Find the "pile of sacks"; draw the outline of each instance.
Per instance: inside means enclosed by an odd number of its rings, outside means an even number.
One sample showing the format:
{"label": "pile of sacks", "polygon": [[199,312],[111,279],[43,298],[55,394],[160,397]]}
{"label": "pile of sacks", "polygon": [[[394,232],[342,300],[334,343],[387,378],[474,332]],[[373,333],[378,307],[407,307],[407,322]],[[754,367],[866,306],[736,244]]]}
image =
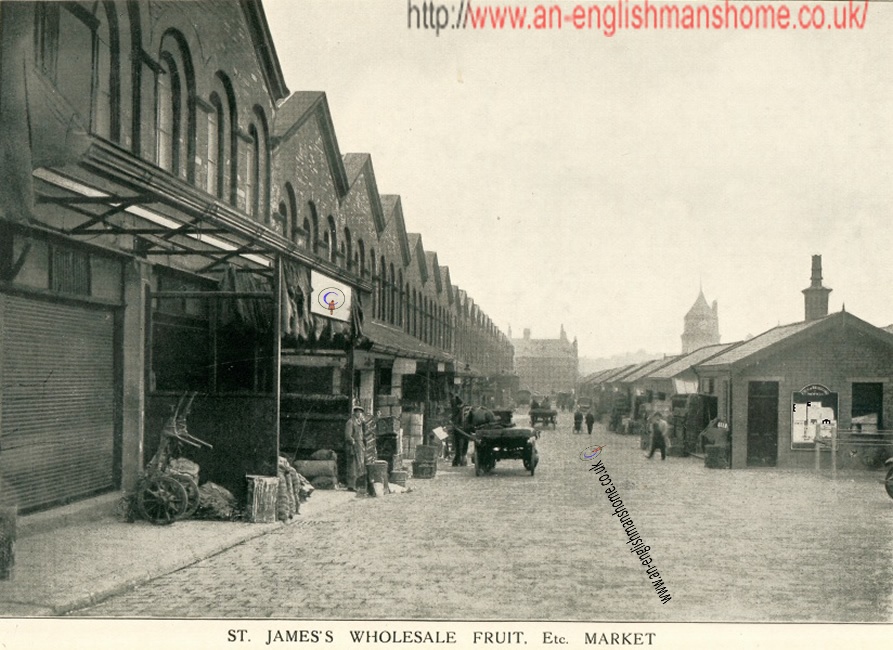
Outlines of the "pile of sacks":
{"label": "pile of sacks", "polygon": [[298,473],[307,478],[315,489],[334,489],[337,485],[337,455],[333,450],[323,449],[313,453],[309,460],[295,460],[294,466]]}
{"label": "pile of sacks", "polygon": [[276,515],[278,520],[287,521],[300,513],[300,504],[306,501],[314,490],[314,486],[292,466],[285,457],[280,456],[278,460],[278,485]]}

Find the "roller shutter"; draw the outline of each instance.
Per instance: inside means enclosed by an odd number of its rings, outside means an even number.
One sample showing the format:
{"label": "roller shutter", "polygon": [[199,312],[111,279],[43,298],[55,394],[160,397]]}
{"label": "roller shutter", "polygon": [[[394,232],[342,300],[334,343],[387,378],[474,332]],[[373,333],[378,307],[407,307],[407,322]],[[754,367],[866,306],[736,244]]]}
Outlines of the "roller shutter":
{"label": "roller shutter", "polygon": [[16,490],[20,508],[28,510],[70,500],[113,487],[115,397],[114,380],[114,319],[111,311],[0,294],[0,378],[3,388],[0,394],[0,473]]}

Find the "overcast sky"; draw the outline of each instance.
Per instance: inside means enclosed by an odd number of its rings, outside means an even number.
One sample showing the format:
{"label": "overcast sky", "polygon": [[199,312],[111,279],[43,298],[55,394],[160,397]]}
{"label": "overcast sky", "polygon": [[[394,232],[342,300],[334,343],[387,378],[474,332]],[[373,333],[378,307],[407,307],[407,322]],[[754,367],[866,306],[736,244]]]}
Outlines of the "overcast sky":
{"label": "overcast sky", "polygon": [[590,31],[426,31],[407,28],[407,0],[265,0],[264,5],[289,89],[326,91],[341,151],[371,153],[380,193],[402,195],[407,230],[422,233],[424,243],[502,330],[531,328],[534,337],[557,337],[560,325],[579,340],[581,356],[599,356],[638,350],[678,354],[683,320],[702,283],[707,302],[718,301],[722,341],[731,342],[804,317],[802,289],[809,285],[811,254],[821,254],[831,310],[845,309],[878,326],[893,324],[893,6],[871,4],[863,31],[713,32],[621,32],[611,38]]}

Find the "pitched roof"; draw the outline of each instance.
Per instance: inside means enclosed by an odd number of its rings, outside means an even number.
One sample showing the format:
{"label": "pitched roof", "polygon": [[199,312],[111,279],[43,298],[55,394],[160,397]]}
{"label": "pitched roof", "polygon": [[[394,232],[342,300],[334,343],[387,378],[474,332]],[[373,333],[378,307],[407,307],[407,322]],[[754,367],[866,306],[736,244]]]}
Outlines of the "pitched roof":
{"label": "pitched roof", "polygon": [[267,87],[274,102],[278,101],[286,97],[289,91],[286,84],[263,7],[261,2],[240,2],[249,26],[249,30],[255,45],[255,49]]}
{"label": "pitched roof", "polygon": [[631,383],[640,380],[645,377],[651,372],[657,369],[669,364],[678,357],[676,356],[672,356],[654,360],[635,370],[631,373],[626,375],[622,380],[623,383]]}
{"label": "pitched roof", "polygon": [[811,335],[833,327],[847,327],[882,341],[886,345],[893,347],[893,334],[875,326],[845,311],[840,311],[812,321],[804,321],[775,327],[698,365],[702,367],[715,367],[733,364],[760,354],[764,354],[769,349],[779,345],[786,345],[795,339]]}
{"label": "pitched roof", "polygon": [[651,364],[653,360],[646,361],[631,365],[624,371],[613,376],[606,380],[608,383],[625,382],[629,376],[631,376]]}
{"label": "pitched roof", "polygon": [[717,366],[735,363],[782,341],[798,333],[815,326],[825,318],[811,321],[806,321],[778,326],[748,340],[735,347],[721,353],[697,365],[704,366]]}
{"label": "pitched roof", "polygon": [[402,209],[402,201],[400,195],[381,195],[380,198],[387,225],[392,226],[398,239],[403,260],[403,267],[409,263],[412,254],[409,246]]}
{"label": "pitched roof", "polygon": [[581,383],[590,384],[595,384],[600,383],[601,379],[617,372],[620,368],[614,367],[613,368],[605,369],[594,372],[588,375],[583,379]]}
{"label": "pitched roof", "polygon": [[386,221],[383,203],[377,187],[370,153],[347,153],[342,156],[345,172],[349,187],[353,188],[361,173],[364,173],[365,188],[369,198],[375,230],[378,235],[386,228]]}
{"label": "pitched roof", "polygon": [[639,364],[630,364],[628,365],[612,369],[612,370],[599,379],[598,383],[610,383],[623,376],[629,372]]}
{"label": "pitched roof", "polygon": [[661,379],[670,379],[686,371],[695,365],[728,349],[739,343],[722,343],[703,347],[684,355],[677,357],[669,364],[654,370],[647,375],[648,378]]}

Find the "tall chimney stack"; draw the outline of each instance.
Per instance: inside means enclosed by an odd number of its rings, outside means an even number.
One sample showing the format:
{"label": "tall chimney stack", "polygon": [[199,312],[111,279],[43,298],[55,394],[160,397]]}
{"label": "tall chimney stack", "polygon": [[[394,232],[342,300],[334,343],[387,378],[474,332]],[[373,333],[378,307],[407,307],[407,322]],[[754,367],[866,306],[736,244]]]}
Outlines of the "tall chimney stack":
{"label": "tall chimney stack", "polygon": [[805,305],[805,321],[811,321],[816,320],[828,315],[828,294],[833,290],[822,285],[822,272],[821,255],[812,255],[812,263],[811,282],[810,286],[802,291],[804,295]]}

